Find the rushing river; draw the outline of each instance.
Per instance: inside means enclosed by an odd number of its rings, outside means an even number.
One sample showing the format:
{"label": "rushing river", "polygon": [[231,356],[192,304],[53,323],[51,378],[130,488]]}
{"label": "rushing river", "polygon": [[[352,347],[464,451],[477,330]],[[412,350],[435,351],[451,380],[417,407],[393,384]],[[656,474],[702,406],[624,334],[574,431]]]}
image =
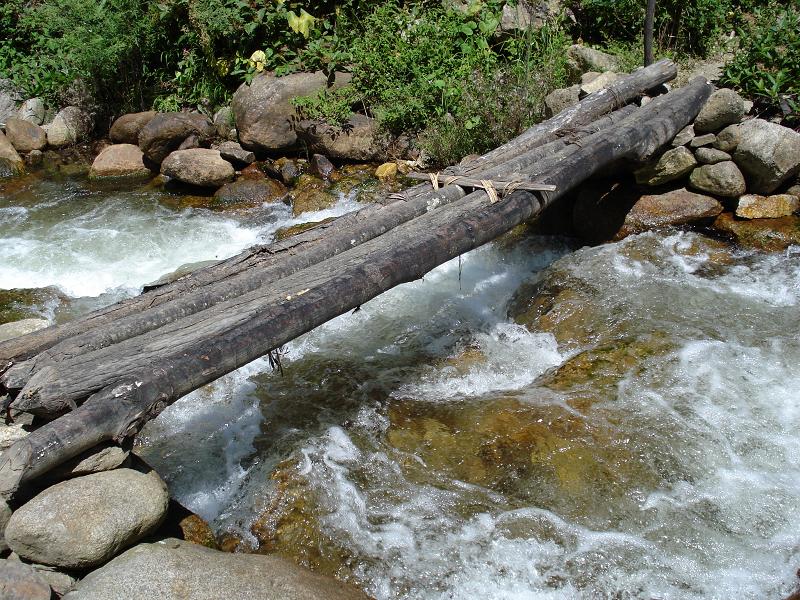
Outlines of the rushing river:
{"label": "rushing river", "polygon": [[[176,402],[143,431],[138,452],[164,476],[175,496],[243,550],[279,553],[354,583],[376,598],[644,598],[782,598],[796,587],[800,548],[800,251],[771,254],[735,250],[695,233],[648,233],[601,247],[577,249],[565,240],[530,235],[493,243],[439,267],[422,280],[399,287],[285,346],[280,374],[261,359]],[[124,295],[184,263],[226,257],[253,243],[269,240],[279,227],[299,222],[281,209],[220,213],[177,207],[147,186],[122,193],[93,188],[78,179],[53,183],[31,182],[0,200],[0,284],[1,288],[55,286],[68,296],[102,296],[96,304]],[[332,210],[302,217],[313,221],[354,208],[353,200],[344,195]]]}

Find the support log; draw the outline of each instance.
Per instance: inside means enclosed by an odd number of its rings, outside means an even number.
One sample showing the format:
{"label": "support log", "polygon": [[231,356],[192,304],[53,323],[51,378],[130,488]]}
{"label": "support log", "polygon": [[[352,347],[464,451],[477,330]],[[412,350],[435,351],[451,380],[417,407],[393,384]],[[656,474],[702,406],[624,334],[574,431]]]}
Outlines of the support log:
{"label": "support log", "polygon": [[383,235],[276,282],[266,290],[267,298],[248,295],[191,317],[191,326],[182,331],[171,346],[153,347],[146,363],[124,374],[91,397],[81,407],[45,425],[11,447],[0,459],[0,494],[13,495],[19,485],[41,475],[66,460],[103,441],[132,435],[171,402],[397,285],[418,279],[436,266],[489,241],[539,213],[545,207],[602,168],[621,159],[640,160],[668,142],[695,117],[713,88],[703,80],[695,80],[688,86],[670,93],[667,101],[648,104],[616,128],[604,130],[586,138],[577,150],[567,154],[542,177],[544,183],[556,185],[556,192],[515,192],[497,202],[490,202],[485,192],[473,192],[457,203],[450,204],[397,227]]}
{"label": "support log", "polygon": [[[357,244],[372,238],[370,232],[358,232],[358,226],[380,209],[369,207],[358,213],[344,216],[324,226],[310,230],[281,243],[255,247],[217,264],[201,269],[166,286],[96,311],[71,323],[50,327],[19,338],[0,343],[0,374],[13,364],[34,356],[64,340],[92,331],[111,331],[110,324],[123,318],[183,297],[207,285],[234,277],[239,273],[268,266],[299,253],[335,232],[349,232]],[[581,138],[580,128],[623,106],[639,95],[675,77],[678,71],[673,63],[664,59],[645,69],[640,69],[604,90],[593,93],[553,118],[530,128],[519,137],[463,167],[456,168],[447,172],[469,176],[481,175],[515,156],[552,143],[560,143],[559,137]],[[404,209],[389,219],[388,228],[422,214],[435,197],[427,186],[417,186],[403,194],[414,203],[414,210]],[[135,333],[123,333],[125,329],[114,327],[116,332],[104,338],[113,342]],[[84,340],[87,348],[94,348],[105,342]],[[325,244],[328,252],[339,252],[333,244]],[[163,321],[156,319],[146,326],[159,327]],[[191,308],[175,311],[179,315],[186,315]]]}

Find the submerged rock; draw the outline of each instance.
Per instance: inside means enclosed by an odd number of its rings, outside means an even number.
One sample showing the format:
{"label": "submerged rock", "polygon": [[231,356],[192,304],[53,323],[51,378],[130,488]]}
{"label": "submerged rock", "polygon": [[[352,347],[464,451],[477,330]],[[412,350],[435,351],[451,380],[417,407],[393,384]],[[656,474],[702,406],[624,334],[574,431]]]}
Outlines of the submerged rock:
{"label": "submerged rock", "polygon": [[153,172],[144,164],[144,155],[137,145],[124,143],[111,145],[103,149],[91,165],[89,172],[89,179],[128,177],[142,178],[151,176]]}
{"label": "submerged rock", "polygon": [[221,157],[219,151],[201,148],[181,150],[173,152],[166,157],[161,165],[161,173],[184,183],[200,187],[217,188],[234,178],[235,172],[233,166]]}
{"label": "submerged rock", "polygon": [[139,544],[80,581],[75,590],[65,596],[65,600],[104,600],[112,598],[177,600],[186,598],[201,600],[270,598],[285,600],[367,600],[364,594],[347,585],[304,569],[287,560],[274,556],[224,553],[181,540],[169,539],[151,544]]}
{"label": "submerged rock", "polygon": [[244,179],[225,184],[216,192],[209,206],[213,208],[229,208],[255,206],[283,201],[287,195],[287,190],[285,186],[276,180],[265,177],[257,180]]}
{"label": "submerged rock", "polygon": [[745,246],[767,251],[782,251],[793,245],[800,245],[800,217],[792,215],[779,218],[770,218],[747,220],[739,220],[731,213],[721,213],[713,223],[713,227],[723,233],[730,235],[739,244]]}
{"label": "submerged rock", "polygon": [[169,497],[165,485],[155,472],[145,474],[129,469],[118,469],[68,480],[48,488],[14,512],[6,528],[6,541],[14,552],[31,561],[59,567],[81,569],[94,567],[107,561],[120,551],[156,529],[165,516]]}

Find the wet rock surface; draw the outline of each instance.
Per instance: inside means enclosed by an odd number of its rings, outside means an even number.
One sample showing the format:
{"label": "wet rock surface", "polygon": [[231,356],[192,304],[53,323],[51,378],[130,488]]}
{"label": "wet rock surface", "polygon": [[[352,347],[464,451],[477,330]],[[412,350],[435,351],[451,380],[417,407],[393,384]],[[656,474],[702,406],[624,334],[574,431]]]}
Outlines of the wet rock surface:
{"label": "wet rock surface", "polygon": [[732,237],[737,243],[743,246],[768,251],[782,251],[793,245],[800,245],[800,217],[792,215],[779,218],[748,219],[742,220],[738,219],[731,213],[721,213],[713,223],[713,227],[717,230]]}
{"label": "wet rock surface", "polygon": [[750,219],[765,218],[778,218],[788,216],[798,211],[800,207],[800,199],[793,195],[785,194],[766,196],[762,196],[749,194],[744,196],[740,197],[735,213],[737,217]]}
{"label": "wet rock surface", "polygon": [[162,542],[138,545],[81,580],[74,591],[65,596],[65,600],[84,600],[117,598],[174,600],[189,598],[200,600],[268,598],[279,600],[366,600],[366,596],[355,589],[329,578],[312,573],[284,559],[272,556],[233,554],[220,552],[181,540],[168,539]]}
{"label": "wet rock surface", "polygon": [[227,208],[255,206],[283,201],[287,195],[287,188],[279,182],[270,178],[265,177],[257,180],[240,180],[225,184],[218,190],[214,194],[210,207],[215,208]]}

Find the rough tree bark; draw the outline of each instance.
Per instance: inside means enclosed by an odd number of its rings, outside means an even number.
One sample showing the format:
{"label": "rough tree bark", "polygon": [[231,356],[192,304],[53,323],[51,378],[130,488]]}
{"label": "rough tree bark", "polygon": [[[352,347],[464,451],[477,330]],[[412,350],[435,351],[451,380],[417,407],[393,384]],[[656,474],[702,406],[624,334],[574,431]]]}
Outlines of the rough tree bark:
{"label": "rough tree bark", "polygon": [[622,159],[641,161],[671,140],[676,133],[694,118],[713,88],[703,80],[695,82],[645,106],[617,126],[585,137],[577,150],[565,149],[545,170],[540,164],[531,166],[529,174],[557,187],[556,192],[516,192],[492,204],[484,191],[474,192],[460,200],[400,225],[385,234],[293,274],[253,294],[248,294],[173,324],[173,346],[164,348],[164,338],[154,335],[157,345],[145,348],[158,362],[146,361],[120,375],[75,410],[47,424],[10,448],[0,460],[0,494],[13,495],[20,484],[39,476],[68,459],[105,440],[123,438],[137,432],[143,424],[176,399],[399,284],[415,280],[442,263],[491,240],[539,213],[542,209],[606,166]]}
{"label": "rough tree bark", "polygon": [[[26,336],[0,343],[0,374],[13,364],[34,356],[62,341],[91,331],[95,332],[107,330],[109,323],[185,296],[204,286],[234,277],[245,271],[259,269],[284,261],[286,256],[295,256],[336,232],[348,235],[358,244],[382,233],[372,220],[375,212],[382,212],[387,218],[384,231],[421,214],[436,197],[427,186],[417,186],[403,193],[409,206],[402,208],[394,207],[392,216],[377,207],[370,207],[276,244],[255,247],[222,262],[199,270],[168,285],[97,311],[71,323],[47,328]],[[559,136],[576,139],[583,135],[579,128],[624,105],[643,93],[675,77],[678,71],[672,62],[665,59],[645,69],[640,69],[605,89],[589,95],[578,104],[563,111],[550,120],[532,127],[514,140],[464,166],[449,169],[448,173],[473,176],[486,174],[489,170],[518,155],[549,143],[560,143]],[[132,334],[116,327],[107,339],[112,342]],[[460,197],[456,191],[448,191],[442,200],[452,201]],[[325,252],[341,251],[333,244],[325,243]],[[164,322],[155,318],[144,327],[157,327]],[[84,340],[89,349],[105,342]],[[322,252],[312,259],[318,261],[331,256]],[[189,307],[175,311],[179,315],[189,314]],[[366,227],[358,229],[366,221]]]}

